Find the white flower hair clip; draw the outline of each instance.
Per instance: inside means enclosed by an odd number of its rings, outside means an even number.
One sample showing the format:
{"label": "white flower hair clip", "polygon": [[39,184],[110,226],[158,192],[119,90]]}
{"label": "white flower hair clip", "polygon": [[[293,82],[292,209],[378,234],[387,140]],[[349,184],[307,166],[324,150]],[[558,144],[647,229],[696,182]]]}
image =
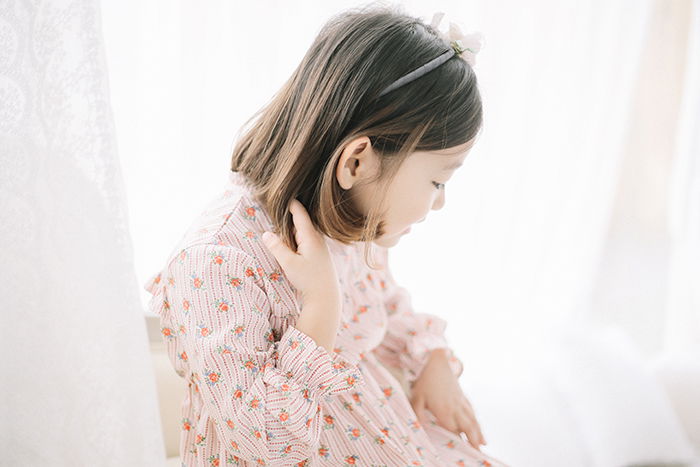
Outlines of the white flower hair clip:
{"label": "white flower hair clip", "polygon": [[449,27],[447,33],[441,31],[437,28],[445,14],[444,12],[435,12],[432,19],[431,25],[445,41],[448,41],[458,55],[473,67],[476,65],[476,54],[483,48],[485,40],[482,32],[463,33],[458,25],[453,22],[449,22]]}

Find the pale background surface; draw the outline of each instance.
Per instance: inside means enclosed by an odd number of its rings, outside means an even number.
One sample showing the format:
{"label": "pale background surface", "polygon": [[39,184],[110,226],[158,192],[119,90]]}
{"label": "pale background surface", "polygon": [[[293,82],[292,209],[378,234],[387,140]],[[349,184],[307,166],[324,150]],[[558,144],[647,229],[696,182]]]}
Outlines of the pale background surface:
{"label": "pale background surface", "polygon": [[[448,320],[448,338],[466,366],[461,382],[489,442],[487,453],[518,466],[689,465],[700,449],[700,81],[700,0],[583,1],[476,1],[402,2],[407,12],[429,19],[437,9],[463,23],[465,30],[482,30],[487,41],[476,62],[485,111],[485,130],[464,165],[447,185],[447,205],[412,230],[393,251],[395,277],[411,292],[416,310],[436,313]],[[8,465],[87,465],[97,457],[103,465],[157,465],[164,456],[158,406],[177,386],[156,386],[144,324],[145,280],[157,269],[203,205],[218,194],[227,177],[229,153],[239,126],[275,92],[298,62],[325,19],[353,2],[267,2],[263,3],[139,1],[108,2],[59,0],[0,3],[0,238],[5,244],[0,296],[5,299],[2,326],[4,421],[0,441]]]}

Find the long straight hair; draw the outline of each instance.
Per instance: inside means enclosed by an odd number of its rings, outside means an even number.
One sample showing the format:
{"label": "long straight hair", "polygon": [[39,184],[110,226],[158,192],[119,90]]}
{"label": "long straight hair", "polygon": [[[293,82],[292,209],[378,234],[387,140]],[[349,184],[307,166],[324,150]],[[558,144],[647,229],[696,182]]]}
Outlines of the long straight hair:
{"label": "long straight hair", "polygon": [[482,126],[482,106],[475,73],[467,62],[456,55],[429,73],[380,97],[381,91],[395,80],[449,50],[450,45],[428,24],[401,11],[401,6],[370,5],[344,11],[332,17],[322,28],[293,74],[267,104],[248,119],[241,129],[232,153],[231,170],[245,176],[258,201],[272,220],[274,230],[289,247],[296,251],[292,216],[288,209],[289,200],[296,198],[304,205],[318,231],[345,244],[358,241],[365,242],[364,259],[367,264],[372,241],[385,233],[386,192],[366,214],[360,211],[347,190],[339,186],[335,175],[338,161],[346,145],[355,138],[367,135],[380,161],[377,177],[369,182],[391,183],[404,159],[415,151],[430,151],[451,148],[475,139]]}

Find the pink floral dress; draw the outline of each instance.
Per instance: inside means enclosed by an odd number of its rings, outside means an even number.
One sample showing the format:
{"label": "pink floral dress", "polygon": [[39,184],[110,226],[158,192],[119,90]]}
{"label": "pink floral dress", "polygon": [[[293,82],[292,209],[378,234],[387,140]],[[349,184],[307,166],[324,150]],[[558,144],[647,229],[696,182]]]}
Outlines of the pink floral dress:
{"label": "pink floral dress", "polygon": [[[194,223],[172,252],[164,267],[144,285],[152,295],[150,307],[160,318],[162,336],[175,371],[189,383],[182,405],[180,449],[182,466],[388,466],[500,466],[504,464],[472,448],[465,439],[437,425],[429,411],[430,424],[421,426],[400,383],[385,366],[398,367],[410,384],[419,375],[432,349],[447,348],[451,368],[458,377],[464,365],[450,350],[444,336],[445,322],[435,315],[414,313],[406,290],[395,283],[386,267],[376,272],[363,263],[361,242],[349,246],[325,237],[335,265],[344,297],[341,322],[332,354],[294,326],[304,304],[271,253],[261,241],[261,233],[272,228],[269,217],[254,200],[243,176],[232,171],[222,196],[213,201]],[[387,249],[376,246],[386,266]]]}

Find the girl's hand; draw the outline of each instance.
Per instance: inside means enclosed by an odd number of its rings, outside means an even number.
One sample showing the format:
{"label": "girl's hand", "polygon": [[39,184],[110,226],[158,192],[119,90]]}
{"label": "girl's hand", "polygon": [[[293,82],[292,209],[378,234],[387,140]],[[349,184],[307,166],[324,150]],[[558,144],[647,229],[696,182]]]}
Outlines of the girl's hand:
{"label": "girl's hand", "polygon": [[334,302],[339,300],[340,290],[336,271],[323,236],[314,226],[303,204],[293,197],[288,206],[293,218],[295,239],[299,249],[295,252],[280,240],[279,236],[271,232],[264,232],[261,239],[278,261],[292,284],[301,294],[304,299],[314,299],[318,298],[329,299]]}
{"label": "girl's hand", "polygon": [[411,404],[421,423],[424,424],[428,422],[422,411],[428,409],[435,417],[438,425],[456,434],[463,432],[467,435],[469,442],[475,449],[480,450],[479,444],[486,444],[472,407],[461,388],[449,365],[444,349],[433,350],[429,360],[421,374],[414,382],[411,392]]}

